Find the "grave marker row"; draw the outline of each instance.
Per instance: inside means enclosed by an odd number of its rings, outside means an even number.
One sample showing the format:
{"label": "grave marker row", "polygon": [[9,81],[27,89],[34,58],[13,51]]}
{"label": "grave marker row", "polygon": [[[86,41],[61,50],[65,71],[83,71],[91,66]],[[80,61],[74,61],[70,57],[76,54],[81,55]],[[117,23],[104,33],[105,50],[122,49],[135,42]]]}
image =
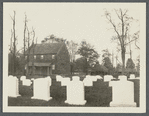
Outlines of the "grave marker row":
{"label": "grave marker row", "polygon": [[[114,78],[110,75],[107,75],[103,77],[105,82],[109,81],[109,86],[113,87],[112,88],[112,102],[110,102],[110,106],[112,107],[116,106],[127,107],[127,106],[136,107],[136,103],[134,101],[134,83],[129,81],[127,81],[127,77],[125,76],[119,76],[119,81],[111,81],[112,78]],[[97,81],[97,79],[102,79],[102,77],[98,76],[91,76],[87,75],[86,78],[85,77],[83,81],[80,81],[80,77],[76,76],[74,76],[72,77],[72,81],[70,81],[70,78],[64,78],[59,75],[57,75],[56,78],[56,80],[61,82],[61,86],[66,86],[67,93],[67,97],[65,103],[71,104],[74,105],[84,105],[86,102],[85,97],[84,99],[85,94],[84,90],[84,86],[93,86],[93,81]],[[50,89],[51,83],[51,79],[49,76],[45,78],[33,79],[33,95],[32,99],[40,99],[48,101],[49,100],[53,98],[51,97],[50,96]],[[19,96],[18,87],[18,80],[16,77],[10,76],[9,75],[8,82],[9,86],[9,90],[8,92],[10,97],[15,97]],[[21,77],[20,80],[22,81],[26,80],[26,77]]]}

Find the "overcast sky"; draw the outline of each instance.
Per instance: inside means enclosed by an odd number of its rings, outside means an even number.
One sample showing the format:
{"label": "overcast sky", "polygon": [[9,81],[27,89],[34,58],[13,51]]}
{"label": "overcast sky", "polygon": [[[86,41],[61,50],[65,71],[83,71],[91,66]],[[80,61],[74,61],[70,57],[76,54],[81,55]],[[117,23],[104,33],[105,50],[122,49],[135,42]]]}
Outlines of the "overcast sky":
{"label": "overcast sky", "polygon": [[[120,8],[129,10],[128,14],[133,17],[133,18],[138,20],[138,22],[134,22],[132,25],[130,34],[132,34],[137,31],[140,30],[140,22],[141,4],[139,3],[118,3],[120,4],[112,3],[4,3],[4,11],[3,16],[4,14],[4,21],[3,19],[4,25],[3,24],[4,34],[4,39],[8,39],[9,44],[11,33],[12,25],[12,21],[10,17],[11,16],[13,16],[13,11],[16,11],[16,34],[18,37],[18,50],[22,45],[23,47],[23,37],[24,21],[24,17],[25,17],[24,13],[26,13],[28,19],[28,23],[27,24],[30,30],[33,26],[35,29],[36,37],[38,37],[38,43],[39,43],[47,36],[53,34],[57,37],[62,38],[69,40],[73,40],[75,42],[79,43],[83,40],[85,40],[89,43],[95,47],[96,51],[100,54],[102,54],[102,50],[108,48],[110,52],[114,52],[115,55],[116,53],[116,48],[117,44],[115,43],[111,43],[111,39],[115,34],[115,32],[111,29],[111,26],[103,15],[104,15],[104,10],[106,9],[111,12],[114,12],[113,9],[118,9]],[[135,48],[132,44],[133,53],[132,53],[134,61],[139,54],[139,51],[135,49]],[[118,21],[116,15],[112,13],[112,17],[115,22],[117,22]],[[121,62],[120,54],[119,52],[119,59]],[[127,54],[126,59],[129,57]],[[100,60],[101,62],[101,58],[100,56]]]}

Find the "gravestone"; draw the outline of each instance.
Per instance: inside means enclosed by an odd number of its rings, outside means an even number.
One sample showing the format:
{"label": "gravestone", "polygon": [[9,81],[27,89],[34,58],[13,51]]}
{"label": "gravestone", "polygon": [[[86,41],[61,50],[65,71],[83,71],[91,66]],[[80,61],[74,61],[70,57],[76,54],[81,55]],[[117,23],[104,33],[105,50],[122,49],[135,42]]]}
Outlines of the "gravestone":
{"label": "gravestone", "polygon": [[67,98],[65,102],[66,103],[73,105],[84,105],[86,102],[87,101],[83,99],[85,98],[84,95],[84,86],[82,81],[80,81],[80,77],[76,76],[73,76],[72,79],[73,80],[68,83],[67,84]]}
{"label": "gravestone", "polygon": [[134,74],[130,74],[130,78],[128,79],[135,79],[135,75]]}
{"label": "gravestone", "polygon": [[26,86],[30,86],[32,83],[30,79],[26,79],[22,81],[22,85]]}
{"label": "gravestone", "polygon": [[97,77],[95,76],[90,76],[89,79],[90,77],[92,81],[97,81]]}
{"label": "gravestone", "polygon": [[63,78],[61,81],[61,86],[67,86],[70,82],[70,78],[68,76],[67,78]]}
{"label": "gravestone", "polygon": [[33,97],[30,98],[35,99],[39,99],[48,101],[53,98],[51,96],[50,98],[50,93],[51,79],[50,77],[45,77],[47,78],[43,78],[35,79],[33,85]]}
{"label": "gravestone", "polygon": [[19,93],[19,88],[18,90],[19,83],[17,77],[14,76],[14,78],[11,74],[8,78],[8,96],[11,97],[16,97],[20,96]]}
{"label": "gravestone", "polygon": [[104,79],[99,75],[97,75],[96,78],[99,79]]}
{"label": "gravestone", "polygon": [[32,83],[30,79],[26,79],[26,76],[21,76],[20,80],[22,81],[22,85],[25,86],[30,86]]}
{"label": "gravestone", "polygon": [[127,77],[122,75],[120,76],[119,77],[120,81],[113,81],[109,82],[109,86],[112,86],[112,102],[110,102],[110,106],[113,107],[136,107],[136,103],[134,101],[134,83],[129,81],[127,81]]}
{"label": "gravestone", "polygon": [[104,82],[108,82],[112,80],[113,78],[113,76],[111,75],[105,75],[104,78]]}
{"label": "gravestone", "polygon": [[62,81],[63,77],[59,75],[56,75],[56,81]]}
{"label": "gravestone", "polygon": [[93,86],[93,80],[91,78],[85,77],[87,78],[84,78],[83,82],[84,86]]}
{"label": "gravestone", "polygon": [[26,76],[21,76],[20,79],[22,81],[26,79]]}

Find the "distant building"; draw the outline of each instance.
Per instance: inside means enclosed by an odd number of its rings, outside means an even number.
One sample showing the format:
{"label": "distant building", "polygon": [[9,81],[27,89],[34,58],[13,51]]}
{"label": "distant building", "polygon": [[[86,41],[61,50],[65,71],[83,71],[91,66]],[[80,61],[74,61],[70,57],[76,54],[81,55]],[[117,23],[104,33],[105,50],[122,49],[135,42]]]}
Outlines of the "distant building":
{"label": "distant building", "polygon": [[27,74],[40,75],[44,75],[61,74],[69,74],[70,72],[70,59],[68,51],[66,46],[65,43],[59,42],[61,43],[49,43],[35,44],[30,47],[30,49],[28,49],[25,56],[27,61],[26,66],[26,70]]}

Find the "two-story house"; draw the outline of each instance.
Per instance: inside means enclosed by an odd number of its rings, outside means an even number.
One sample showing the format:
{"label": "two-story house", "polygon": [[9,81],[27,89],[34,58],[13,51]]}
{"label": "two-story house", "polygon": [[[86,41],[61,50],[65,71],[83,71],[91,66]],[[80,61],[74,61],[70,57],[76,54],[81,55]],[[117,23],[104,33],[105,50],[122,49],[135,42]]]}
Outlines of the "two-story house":
{"label": "two-story house", "polygon": [[65,43],[61,43],[63,42],[59,43],[49,43],[35,44],[32,46],[31,46],[30,50],[27,50],[26,55],[26,61],[28,58],[28,62],[26,64],[26,71],[28,74],[39,75],[43,75],[60,74],[69,74],[70,72],[70,59],[68,51],[66,46]]}

